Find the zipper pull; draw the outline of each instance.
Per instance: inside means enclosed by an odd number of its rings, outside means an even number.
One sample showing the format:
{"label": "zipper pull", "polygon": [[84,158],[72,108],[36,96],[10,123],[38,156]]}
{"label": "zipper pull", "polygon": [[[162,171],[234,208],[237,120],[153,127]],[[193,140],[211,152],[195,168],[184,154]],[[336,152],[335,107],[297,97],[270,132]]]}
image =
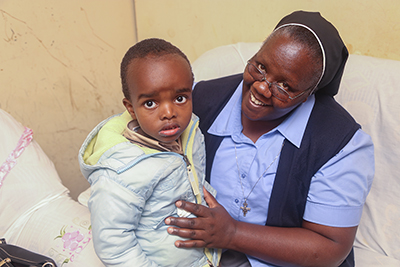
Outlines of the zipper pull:
{"label": "zipper pull", "polygon": [[187,156],[182,154],[184,160],[187,166],[191,166],[191,164]]}
{"label": "zipper pull", "polygon": [[4,260],[0,261],[0,267],[8,263],[11,263],[11,259],[9,258],[5,258]]}

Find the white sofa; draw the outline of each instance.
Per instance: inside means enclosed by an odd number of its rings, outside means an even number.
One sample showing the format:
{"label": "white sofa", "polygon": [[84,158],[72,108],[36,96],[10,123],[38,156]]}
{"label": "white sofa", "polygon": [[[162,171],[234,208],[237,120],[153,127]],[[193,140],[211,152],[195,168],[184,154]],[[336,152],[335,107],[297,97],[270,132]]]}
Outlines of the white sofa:
{"label": "white sofa", "polygon": [[[22,146],[11,158],[10,153],[18,146],[18,142],[25,128],[7,113],[0,109],[0,167],[0,211],[0,237],[5,237],[9,243],[18,245],[54,258],[59,266],[72,267],[78,266],[91,267],[103,266],[94,253],[90,228],[90,215],[87,207],[71,199],[66,188],[62,185],[53,164],[33,139],[24,150]],[[400,62],[351,54],[344,75],[340,91],[336,98],[356,119],[371,136],[375,145],[376,173],[372,188],[367,200],[355,243],[356,267],[394,266],[400,266],[400,171],[397,166],[400,162],[400,103],[400,91],[395,87],[400,85]],[[197,81],[242,72],[247,60],[260,48],[260,43],[240,43],[212,49],[193,62],[193,70]],[[78,198],[83,203],[88,199],[89,189]],[[1,166],[8,158],[10,162]]]}
{"label": "white sofa", "polygon": [[[375,149],[375,160],[376,170],[372,188],[366,202],[354,245],[355,246],[356,267],[400,266],[400,115],[400,61],[389,60],[357,55],[350,55],[346,67],[339,92],[336,98],[353,116],[361,124],[363,129],[372,137]],[[238,43],[230,45],[218,47],[205,53],[195,61],[192,65],[196,81],[204,80],[243,72],[246,62],[260,49],[261,43]]]}

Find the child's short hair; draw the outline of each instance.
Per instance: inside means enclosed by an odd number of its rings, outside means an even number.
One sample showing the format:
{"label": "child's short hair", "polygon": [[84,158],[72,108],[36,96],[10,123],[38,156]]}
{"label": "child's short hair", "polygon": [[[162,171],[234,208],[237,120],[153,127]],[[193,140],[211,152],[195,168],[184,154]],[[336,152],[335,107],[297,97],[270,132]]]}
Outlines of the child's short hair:
{"label": "child's short hair", "polygon": [[190,62],[186,56],[180,49],[168,42],[162,39],[154,38],[150,38],[141,41],[132,46],[126,53],[122,60],[120,70],[120,74],[122,86],[122,90],[125,98],[129,99],[130,95],[126,78],[127,74],[127,70],[129,65],[133,59],[138,58],[144,58],[148,56],[160,57],[167,55],[176,55],[180,56],[185,59],[188,63],[191,70],[191,66]]}

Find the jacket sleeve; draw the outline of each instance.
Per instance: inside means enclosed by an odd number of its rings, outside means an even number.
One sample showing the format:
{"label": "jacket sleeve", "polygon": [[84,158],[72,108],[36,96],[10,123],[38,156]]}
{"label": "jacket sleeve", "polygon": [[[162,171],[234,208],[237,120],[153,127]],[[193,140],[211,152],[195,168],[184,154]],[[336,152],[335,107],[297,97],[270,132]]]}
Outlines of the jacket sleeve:
{"label": "jacket sleeve", "polygon": [[148,259],[139,244],[135,234],[141,215],[141,211],[143,208],[146,200],[141,196],[128,189],[116,179],[117,174],[109,170],[103,171],[93,173],[92,175],[97,176],[96,179],[92,179],[91,192],[91,196],[88,204],[91,213],[92,231],[95,251],[106,266],[131,266],[156,267],[158,265]]}

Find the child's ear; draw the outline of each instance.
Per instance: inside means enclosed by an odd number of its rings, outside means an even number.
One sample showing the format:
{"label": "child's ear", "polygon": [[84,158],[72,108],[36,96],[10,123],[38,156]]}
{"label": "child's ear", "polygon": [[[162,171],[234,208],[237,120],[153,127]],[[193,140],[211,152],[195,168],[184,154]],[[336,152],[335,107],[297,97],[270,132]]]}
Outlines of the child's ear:
{"label": "child's ear", "polygon": [[126,98],[124,98],[123,101],[123,103],[126,109],[129,113],[134,121],[135,119],[136,121],[136,117],[134,111],[133,106],[130,101]]}

